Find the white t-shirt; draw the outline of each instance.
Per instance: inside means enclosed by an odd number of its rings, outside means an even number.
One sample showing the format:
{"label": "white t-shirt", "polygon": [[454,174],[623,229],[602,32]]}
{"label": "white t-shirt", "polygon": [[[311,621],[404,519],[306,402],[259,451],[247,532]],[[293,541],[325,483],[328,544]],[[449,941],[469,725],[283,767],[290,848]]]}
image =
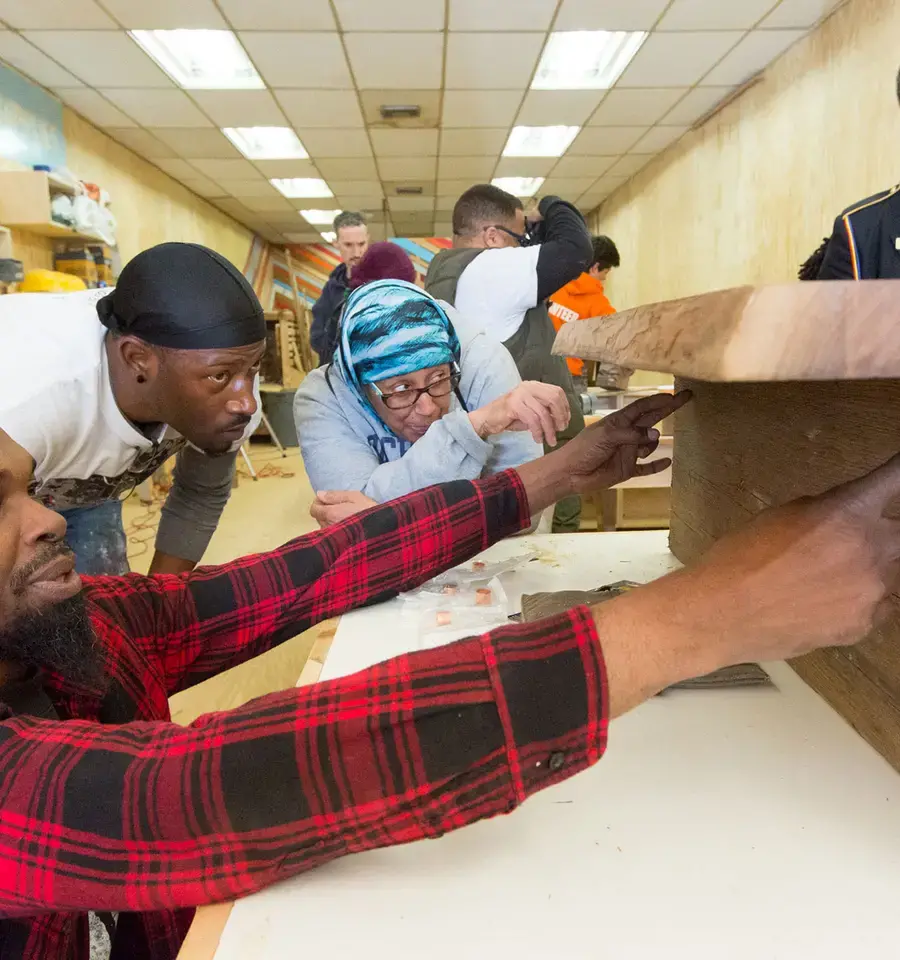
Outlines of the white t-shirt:
{"label": "white t-shirt", "polygon": [[458,281],[455,306],[464,316],[476,319],[490,337],[503,342],[513,336],[521,326],[526,312],[537,304],[537,264],[540,246],[491,248],[482,252],[466,267]]}
{"label": "white t-shirt", "polygon": [[[35,463],[33,493],[55,509],[91,505],[126,494],[186,443],[171,427],[160,426],[152,437],[144,433],[123,416],[116,403],[111,388],[104,340],[106,332],[97,315],[96,302],[111,292],[108,288],[63,294],[14,294],[0,297],[0,354],[3,358],[4,375],[0,380],[0,428],[31,455]],[[244,434],[248,437],[259,423],[259,412]]]}

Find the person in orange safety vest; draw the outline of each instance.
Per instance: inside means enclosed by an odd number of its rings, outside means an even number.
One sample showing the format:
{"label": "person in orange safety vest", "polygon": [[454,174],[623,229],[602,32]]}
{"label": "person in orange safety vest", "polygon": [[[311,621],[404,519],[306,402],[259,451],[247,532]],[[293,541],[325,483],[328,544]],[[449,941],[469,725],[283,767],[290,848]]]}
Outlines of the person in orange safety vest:
{"label": "person in orange safety vest", "polygon": [[[605,294],[604,282],[612,269],[620,266],[620,254],[615,244],[608,236],[596,236],[592,239],[593,255],[589,270],[570,282],[550,297],[549,313],[557,332],[564,323],[612,314],[616,312]],[[610,364],[598,364],[597,385],[613,389],[623,389],[633,371]],[[585,389],[585,362],[577,358],[568,358],[567,362],[577,388]]]}

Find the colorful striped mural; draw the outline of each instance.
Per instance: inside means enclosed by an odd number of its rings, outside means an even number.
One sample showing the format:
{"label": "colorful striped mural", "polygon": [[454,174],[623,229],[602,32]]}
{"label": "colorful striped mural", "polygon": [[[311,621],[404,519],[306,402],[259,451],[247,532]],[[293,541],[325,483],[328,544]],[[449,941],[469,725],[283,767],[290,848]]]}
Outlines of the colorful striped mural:
{"label": "colorful striped mural", "polygon": [[[330,274],[341,261],[336,246],[326,243],[295,246],[284,248],[274,246],[259,237],[255,237],[243,272],[256,292],[265,310],[293,309],[295,302],[295,290],[300,303],[310,306],[317,300]],[[433,257],[441,250],[451,247],[451,240],[444,238],[393,238],[392,242],[398,244],[410,257],[419,275],[423,278]]]}

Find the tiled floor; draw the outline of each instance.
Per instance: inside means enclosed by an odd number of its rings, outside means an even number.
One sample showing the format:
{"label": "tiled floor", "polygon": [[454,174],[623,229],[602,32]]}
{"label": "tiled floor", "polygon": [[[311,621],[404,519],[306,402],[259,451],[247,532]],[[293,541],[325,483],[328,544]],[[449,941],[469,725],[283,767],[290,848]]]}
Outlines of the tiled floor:
{"label": "tiled floor", "polygon": [[[291,538],[316,528],[308,512],[313,496],[299,454],[294,448],[283,460],[272,446],[252,444],[250,450],[252,461],[260,477],[256,482],[251,479],[242,460],[238,460],[240,476],[215,534],[203,559],[203,563],[222,563],[241,556],[274,548]],[[264,693],[295,685],[308,656],[314,637],[304,634],[265,655],[172,698],[173,719],[187,723],[204,712],[234,707]],[[158,502],[149,510],[134,496],[125,504],[124,521],[129,537],[129,555],[133,571],[146,572],[153,552],[154,531],[159,509]]]}

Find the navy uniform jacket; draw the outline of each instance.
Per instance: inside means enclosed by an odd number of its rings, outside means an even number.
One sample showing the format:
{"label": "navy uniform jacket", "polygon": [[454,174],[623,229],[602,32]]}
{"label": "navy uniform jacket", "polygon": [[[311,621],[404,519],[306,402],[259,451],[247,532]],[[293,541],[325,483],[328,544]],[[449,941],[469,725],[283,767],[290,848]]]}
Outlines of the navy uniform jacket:
{"label": "navy uniform jacket", "polygon": [[818,280],[900,279],[900,187],[896,186],[851,206],[837,218],[818,275]]}
{"label": "navy uniform jacket", "polygon": [[347,267],[341,262],[331,273],[319,298],[312,308],[313,318],[310,329],[310,344],[319,356],[320,364],[330,363],[336,346],[340,315],[348,288]]}

